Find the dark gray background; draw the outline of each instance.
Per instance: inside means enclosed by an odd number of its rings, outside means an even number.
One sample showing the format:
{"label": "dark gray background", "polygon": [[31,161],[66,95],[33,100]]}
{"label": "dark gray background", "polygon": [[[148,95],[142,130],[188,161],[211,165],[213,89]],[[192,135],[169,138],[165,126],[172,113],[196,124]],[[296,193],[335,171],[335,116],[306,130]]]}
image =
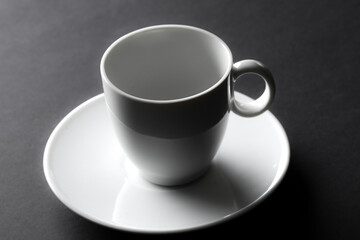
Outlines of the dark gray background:
{"label": "dark gray background", "polygon": [[[0,239],[64,239],[149,238],[153,236],[128,233],[105,228],[82,218],[65,207],[52,193],[45,180],[42,167],[42,156],[47,139],[55,126],[68,112],[84,101],[102,92],[99,71],[99,62],[102,54],[109,44],[119,37],[133,30],[150,25],[169,23],[188,24],[206,29],[218,35],[230,46],[235,60],[251,58],[264,62],[272,71],[277,83],[277,95],[271,110],[281,122],[288,133],[292,155],[288,172],[279,188],[262,204],[246,214],[228,222],[206,229],[183,234],[156,236],[166,238],[201,237],[208,234],[235,238],[267,236],[271,239],[360,239],[360,126],[359,88],[360,50],[360,1],[133,1],[83,0],[79,1],[19,0],[0,0]],[[259,84],[252,85],[247,82],[245,86],[250,94],[256,94]]]}

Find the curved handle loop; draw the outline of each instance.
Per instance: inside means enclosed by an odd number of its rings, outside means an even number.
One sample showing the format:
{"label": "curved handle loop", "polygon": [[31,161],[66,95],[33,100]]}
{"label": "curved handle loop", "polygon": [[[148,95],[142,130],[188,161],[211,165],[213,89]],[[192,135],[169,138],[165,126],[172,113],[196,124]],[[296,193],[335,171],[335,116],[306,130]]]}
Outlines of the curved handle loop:
{"label": "curved handle loop", "polygon": [[236,82],[237,78],[244,74],[249,73],[253,73],[259,75],[264,80],[265,84],[265,89],[262,95],[257,99],[249,103],[242,103],[236,100],[234,96],[232,98],[232,104],[231,110],[240,116],[249,117],[257,116],[267,110],[273,101],[275,93],[275,85],[273,77],[269,69],[264,66],[261,62],[254,60],[243,60],[233,64],[232,73],[232,85]]}

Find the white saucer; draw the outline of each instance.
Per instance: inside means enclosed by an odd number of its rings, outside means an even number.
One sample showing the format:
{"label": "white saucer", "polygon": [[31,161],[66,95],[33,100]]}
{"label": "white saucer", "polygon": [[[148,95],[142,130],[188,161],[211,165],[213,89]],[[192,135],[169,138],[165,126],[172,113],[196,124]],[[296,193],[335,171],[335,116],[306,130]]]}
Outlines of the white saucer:
{"label": "white saucer", "polygon": [[[198,180],[188,185],[170,188],[157,186],[147,182],[140,177],[136,169],[123,155],[116,138],[112,131],[112,127],[107,114],[103,95],[101,94],[83,103],[66,116],[53,131],[46,145],[44,156],[44,170],[47,181],[55,195],[69,208],[80,215],[92,221],[112,228],[137,232],[159,233],[183,231],[205,227],[221,222],[242,214],[260,202],[274,190],[284,176],[288,166],[290,153],[288,140],[285,132],[278,120],[268,111],[258,117],[252,118],[243,118],[231,113],[227,130],[224,140],[209,172]],[[237,96],[249,100],[244,95]]]}

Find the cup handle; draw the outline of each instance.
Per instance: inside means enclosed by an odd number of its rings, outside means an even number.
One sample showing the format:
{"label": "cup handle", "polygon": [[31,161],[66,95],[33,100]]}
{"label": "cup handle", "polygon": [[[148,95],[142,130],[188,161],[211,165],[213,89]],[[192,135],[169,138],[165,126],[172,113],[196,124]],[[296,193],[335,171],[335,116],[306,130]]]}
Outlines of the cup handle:
{"label": "cup handle", "polygon": [[259,75],[264,80],[265,84],[265,89],[262,95],[257,99],[251,102],[247,103],[242,103],[237,100],[232,92],[231,106],[231,110],[240,116],[249,117],[257,116],[267,110],[273,101],[275,93],[275,85],[273,77],[269,69],[260,62],[255,60],[243,60],[233,64],[232,71],[232,77],[231,81],[232,87],[232,91],[234,91],[234,85],[237,79],[242,75],[249,73],[253,73]]}

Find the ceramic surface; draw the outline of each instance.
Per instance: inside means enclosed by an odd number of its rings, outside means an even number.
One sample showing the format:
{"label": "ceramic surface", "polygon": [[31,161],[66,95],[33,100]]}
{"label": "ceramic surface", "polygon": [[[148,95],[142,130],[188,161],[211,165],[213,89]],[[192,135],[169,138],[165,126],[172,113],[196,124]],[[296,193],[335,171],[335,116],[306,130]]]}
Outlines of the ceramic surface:
{"label": "ceramic surface", "polygon": [[[100,69],[106,102],[115,130],[123,148],[144,177],[151,182],[161,185],[172,186],[188,183],[198,177],[208,169],[224,135],[230,110],[240,115],[249,117],[258,115],[265,111],[272,102],[275,92],[274,80],[270,71],[260,62],[253,60],[243,60],[233,64],[232,54],[226,44],[214,34],[199,28],[182,25],[158,25],[137,30],[127,34],[114,42],[105,52],[101,60]],[[249,103],[245,103],[234,97],[233,90],[236,79],[240,76],[248,73],[257,74],[263,78],[265,85],[264,93],[257,99]]]}
{"label": "ceramic surface", "polygon": [[[228,127],[222,144],[208,172],[202,177],[193,183],[177,187],[163,187],[149,183],[141,178],[138,171],[124,155],[113,131],[107,112],[103,93],[87,101],[75,109],[64,118],[55,129],[51,135],[46,146],[44,156],[44,170],[47,181],[55,195],[69,208],[80,215],[92,221],[112,228],[137,232],[160,233],[185,231],[209,226],[232,218],[240,215],[260,202],[270,194],[280,182],[286,172],[289,161],[289,145],[286,134],[277,119],[268,111],[260,116],[251,119],[243,118],[231,113],[229,119]],[[237,94],[240,99],[247,99],[242,95]]]}

